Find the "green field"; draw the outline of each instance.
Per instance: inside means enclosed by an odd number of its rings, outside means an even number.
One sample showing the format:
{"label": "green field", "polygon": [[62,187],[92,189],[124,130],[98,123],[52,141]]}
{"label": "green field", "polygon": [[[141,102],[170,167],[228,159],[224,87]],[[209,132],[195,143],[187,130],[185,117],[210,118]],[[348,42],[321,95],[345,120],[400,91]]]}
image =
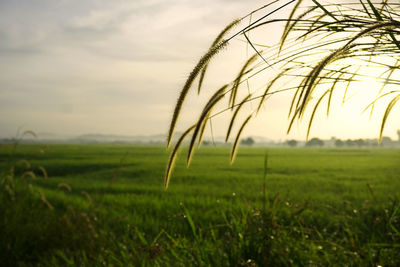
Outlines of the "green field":
{"label": "green field", "polygon": [[[252,266],[275,265],[334,265],[344,263],[351,265],[400,265],[400,150],[378,149],[318,149],[240,148],[235,164],[229,165],[229,148],[206,147],[196,151],[190,168],[186,168],[184,150],[178,160],[168,190],[163,189],[163,178],[169,152],[162,147],[101,145],[20,145],[14,151],[11,145],[1,145],[0,150],[2,176],[1,193],[0,249],[2,261],[10,264],[75,265],[153,266],[158,265]],[[5,187],[11,181],[4,179],[13,165],[13,195]],[[264,161],[268,154],[267,174],[264,180]],[[48,178],[44,178],[40,166],[45,168]],[[32,178],[28,171],[33,171],[37,178]]]}

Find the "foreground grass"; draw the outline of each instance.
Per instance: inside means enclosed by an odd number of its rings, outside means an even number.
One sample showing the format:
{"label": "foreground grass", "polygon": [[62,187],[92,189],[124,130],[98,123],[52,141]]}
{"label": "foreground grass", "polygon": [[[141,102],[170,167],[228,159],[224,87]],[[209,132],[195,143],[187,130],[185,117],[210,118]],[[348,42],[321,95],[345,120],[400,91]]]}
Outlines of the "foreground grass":
{"label": "foreground grass", "polygon": [[[224,148],[205,148],[198,151],[190,169],[186,169],[183,157],[178,161],[168,192],[163,189],[163,176],[168,154],[163,147],[50,145],[41,154],[39,145],[23,145],[10,155],[10,146],[3,145],[0,150],[2,177],[14,166],[15,195],[11,196],[3,183],[1,188],[0,255],[4,264],[80,265],[206,265],[228,266],[233,265],[332,265],[340,263],[372,265],[398,265],[400,254],[399,190],[400,186],[400,150],[268,149],[268,165],[266,181],[266,199],[264,202],[264,161],[265,149],[257,148],[241,149],[235,164],[229,165],[229,150]],[[45,180],[39,166],[44,166],[49,177]],[[32,171],[39,177],[31,178],[26,171]],[[21,158],[29,161],[30,167]]]}

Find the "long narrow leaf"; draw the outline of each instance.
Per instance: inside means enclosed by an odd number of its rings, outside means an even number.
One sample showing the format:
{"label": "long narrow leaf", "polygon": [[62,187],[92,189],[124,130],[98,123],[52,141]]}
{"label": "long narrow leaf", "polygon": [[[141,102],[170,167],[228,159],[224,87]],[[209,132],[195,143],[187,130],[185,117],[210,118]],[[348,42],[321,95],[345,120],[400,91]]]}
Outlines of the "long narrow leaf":
{"label": "long narrow leaf", "polygon": [[367,0],[368,3],[375,16],[377,20],[382,21],[383,21],[383,19],[380,13],[375,7],[370,0]]}
{"label": "long narrow leaf", "polygon": [[330,12],[323,6],[317,1],[316,0],[312,0],[316,5],[324,11],[324,12],[335,20],[338,21],[338,19]]}

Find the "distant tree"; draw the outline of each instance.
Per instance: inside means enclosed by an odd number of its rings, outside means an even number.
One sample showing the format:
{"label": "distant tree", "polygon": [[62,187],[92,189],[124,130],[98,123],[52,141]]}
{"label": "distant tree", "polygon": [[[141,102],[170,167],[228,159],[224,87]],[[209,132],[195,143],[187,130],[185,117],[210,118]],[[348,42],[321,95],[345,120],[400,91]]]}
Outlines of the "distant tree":
{"label": "distant tree", "polygon": [[350,139],[348,139],[345,141],[345,145],[349,147],[351,147],[355,145],[354,141]]}
{"label": "distant tree", "polygon": [[386,136],[384,136],[383,138],[382,136],[381,146],[387,146],[385,147],[390,146],[391,146],[393,142],[390,137]]}
{"label": "distant tree", "polygon": [[252,146],[255,142],[253,138],[252,137],[248,137],[248,138],[242,140],[241,143],[243,145]]}
{"label": "distant tree", "polygon": [[398,131],[397,129],[398,141],[399,143],[400,141],[400,128]]}
{"label": "distant tree", "polygon": [[203,140],[203,145],[206,146],[212,145],[211,144],[211,142],[205,140],[204,142]]}
{"label": "distant tree", "polygon": [[361,147],[365,146],[366,142],[362,139],[356,139],[358,140],[354,140],[355,145],[359,147]]}
{"label": "distant tree", "polygon": [[340,139],[336,139],[335,142],[335,146],[338,147],[343,147],[345,143],[341,140]]}
{"label": "distant tree", "polygon": [[324,143],[321,139],[317,138],[313,138],[307,142],[306,145],[308,147],[321,147],[325,144]]}
{"label": "distant tree", "polygon": [[296,147],[298,143],[296,140],[289,140],[286,142],[287,144],[288,145],[291,147]]}

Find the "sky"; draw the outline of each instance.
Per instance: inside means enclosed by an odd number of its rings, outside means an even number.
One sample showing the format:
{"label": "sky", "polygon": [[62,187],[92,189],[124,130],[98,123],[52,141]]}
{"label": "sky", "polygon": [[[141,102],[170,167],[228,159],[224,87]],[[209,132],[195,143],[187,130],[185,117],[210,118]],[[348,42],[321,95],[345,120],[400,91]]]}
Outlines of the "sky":
{"label": "sky", "polygon": [[[142,0],[126,1],[90,0],[86,1],[68,0],[28,0],[6,1],[2,0],[0,7],[0,137],[14,137],[18,130],[31,130],[39,134],[75,135],[88,134],[141,135],[166,134],[177,97],[190,71],[224,26],[236,18],[241,17],[266,3],[266,1],[198,0]],[[369,120],[367,116],[359,117],[360,112],[343,107],[328,119],[323,117],[316,120],[312,135],[327,138],[334,136],[341,138],[374,138],[378,136],[379,118]],[[272,99],[260,119],[253,121],[244,135],[256,135],[278,140],[305,138],[306,123],[296,125],[291,135],[286,135],[288,103],[288,95],[283,94]],[[213,89],[232,79],[240,68],[240,64],[248,55],[248,47],[238,38],[230,48],[217,58],[217,62],[212,65],[205,85]],[[178,126],[178,130],[182,130],[199,114],[201,98],[192,95],[185,107],[186,114]],[[388,121],[385,135],[397,138],[395,131],[400,125],[396,112]],[[276,42],[282,29],[275,25],[267,33],[269,46]],[[226,127],[216,128],[216,134],[221,134]],[[290,9],[285,9],[279,15],[287,16]]]}

